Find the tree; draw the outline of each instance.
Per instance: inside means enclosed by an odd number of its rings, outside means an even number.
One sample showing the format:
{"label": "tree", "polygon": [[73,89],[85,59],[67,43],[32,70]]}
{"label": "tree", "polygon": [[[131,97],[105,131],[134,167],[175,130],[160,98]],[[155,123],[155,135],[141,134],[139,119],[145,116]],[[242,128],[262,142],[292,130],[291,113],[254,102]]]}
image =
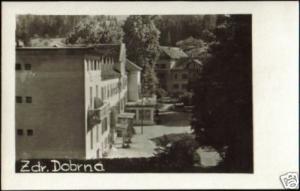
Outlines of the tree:
{"label": "tree", "polygon": [[205,145],[211,145],[220,148],[225,145],[229,146],[228,155],[225,160],[226,166],[232,171],[253,171],[252,134],[252,70],[251,66],[252,60],[251,53],[251,16],[239,15],[235,15],[230,17],[222,18],[223,22],[218,25],[215,31],[216,41],[210,44],[209,52],[211,56],[204,65],[196,87],[194,90],[195,94],[193,102],[195,106],[193,116],[192,127],[200,144]]}
{"label": "tree", "polygon": [[87,17],[88,16],[72,16],[54,15],[56,16],[50,15],[18,15],[16,19],[16,39],[23,41],[26,46],[31,46],[30,41],[33,38],[63,38],[77,25],[79,21]]}
{"label": "tree", "polygon": [[[167,46],[173,46],[179,41],[187,38],[191,36],[195,38],[205,40],[203,41],[210,40],[211,42],[211,37],[209,32],[215,29],[219,16],[217,15],[165,15],[156,17],[155,22],[158,28],[161,32],[161,36],[160,41],[161,44]],[[204,29],[206,32],[203,33]]]}
{"label": "tree", "polygon": [[122,40],[123,32],[121,26],[118,22],[116,18],[117,17],[107,16],[89,16],[83,20],[78,23],[73,30],[69,33],[67,37],[66,42],[72,44],[87,44],[108,43],[120,43]]}
{"label": "tree", "polygon": [[157,82],[156,76],[154,71],[154,67],[157,59],[159,55],[159,38],[160,34],[159,30],[155,27],[154,20],[155,16],[145,15],[130,15],[126,20],[124,24],[123,29],[125,34],[124,37],[124,41],[126,45],[127,49],[127,54],[128,58],[143,68],[142,83],[144,90],[143,92],[148,95],[155,94]]}
{"label": "tree", "polygon": [[158,80],[155,73],[154,68],[148,63],[146,63],[143,69],[143,75],[142,73],[143,82],[143,86],[142,91],[143,95],[147,97],[151,97],[152,95],[157,93],[157,86]]}

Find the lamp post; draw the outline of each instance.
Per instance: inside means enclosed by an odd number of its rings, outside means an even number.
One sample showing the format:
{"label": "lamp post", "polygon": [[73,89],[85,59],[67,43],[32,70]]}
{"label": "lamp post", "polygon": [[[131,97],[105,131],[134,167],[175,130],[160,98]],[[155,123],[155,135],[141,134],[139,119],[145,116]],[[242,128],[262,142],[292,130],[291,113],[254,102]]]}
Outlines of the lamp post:
{"label": "lamp post", "polygon": [[144,108],[144,103],[143,105],[144,101],[143,88],[144,76],[142,76],[141,90],[142,100],[142,105],[141,114],[142,112],[141,121],[141,134],[143,134],[143,125],[144,111],[143,106]]}

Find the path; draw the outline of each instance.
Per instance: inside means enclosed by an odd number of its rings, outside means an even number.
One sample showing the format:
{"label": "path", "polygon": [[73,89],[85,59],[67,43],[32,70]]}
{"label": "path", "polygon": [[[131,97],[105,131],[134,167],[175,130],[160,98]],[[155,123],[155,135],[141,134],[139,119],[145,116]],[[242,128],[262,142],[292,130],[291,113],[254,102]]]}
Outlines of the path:
{"label": "path", "polygon": [[[143,127],[143,134],[141,134],[141,126],[135,126],[136,134],[132,137],[132,142],[129,149],[122,148],[122,139],[117,137],[116,143],[108,154],[107,158],[124,158],[129,157],[127,158],[140,157],[148,157],[153,156],[154,150],[157,146],[149,139],[153,138],[168,134],[177,133],[190,133],[191,131],[189,123],[190,119],[190,114],[181,112],[169,111],[165,110],[165,112],[161,113],[160,118],[161,116],[161,124],[157,125],[149,125]],[[164,108],[169,108],[171,104],[167,104],[169,105]]]}

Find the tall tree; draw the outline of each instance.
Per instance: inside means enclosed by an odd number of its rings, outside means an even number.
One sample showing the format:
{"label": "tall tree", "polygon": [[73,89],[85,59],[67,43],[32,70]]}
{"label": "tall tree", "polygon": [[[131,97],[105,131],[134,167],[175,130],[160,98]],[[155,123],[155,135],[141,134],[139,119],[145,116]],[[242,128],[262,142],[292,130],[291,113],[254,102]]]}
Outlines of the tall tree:
{"label": "tall tree", "polygon": [[202,73],[195,88],[194,105],[195,103],[192,125],[198,141],[204,145],[212,145],[219,148],[225,145],[229,146],[229,151],[225,161],[226,166],[233,171],[253,171],[252,134],[252,73],[251,24],[251,16],[243,15],[235,15],[223,18],[223,22],[219,24],[215,31],[216,41],[210,45],[209,53],[212,54],[203,67]]}
{"label": "tall tree", "polygon": [[[174,46],[178,41],[183,40],[189,37],[200,38],[203,40],[211,40],[212,36],[209,32],[214,30],[219,16],[217,15],[163,15],[156,18],[155,22],[162,35],[161,34],[160,43],[163,45],[170,46]],[[203,30],[207,30],[204,32],[203,34]],[[172,37],[170,41],[170,36]]]}
{"label": "tall tree", "polygon": [[77,24],[75,28],[68,35],[66,41],[71,44],[86,44],[107,43],[119,43],[122,41],[123,33],[122,28],[118,21],[115,17],[111,16],[89,16]]}
{"label": "tall tree", "polygon": [[58,37],[63,38],[77,25],[79,21],[83,19],[88,16],[81,15],[79,16],[67,15],[69,16],[58,15],[52,16],[54,15],[18,15],[16,18],[16,39],[24,42],[26,46],[31,46],[30,39],[37,37],[44,38],[54,38]]}
{"label": "tall tree", "polygon": [[143,89],[144,94],[149,95],[154,94],[156,90],[157,82],[156,76],[153,68],[159,55],[159,40],[160,32],[156,27],[154,23],[155,16],[145,15],[130,15],[126,20],[124,24],[123,29],[125,34],[124,37],[124,41],[126,45],[128,58],[143,68],[142,83],[144,90]]}

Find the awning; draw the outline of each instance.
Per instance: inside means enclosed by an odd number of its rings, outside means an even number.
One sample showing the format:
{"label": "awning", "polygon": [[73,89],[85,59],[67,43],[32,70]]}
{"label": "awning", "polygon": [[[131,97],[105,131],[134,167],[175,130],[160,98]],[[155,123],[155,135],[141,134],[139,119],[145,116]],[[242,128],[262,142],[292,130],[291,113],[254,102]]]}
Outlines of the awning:
{"label": "awning", "polygon": [[134,113],[124,112],[122,114],[121,112],[118,116],[118,118],[129,119],[133,119],[135,115]]}
{"label": "awning", "polygon": [[116,129],[119,130],[127,130],[128,124],[124,124],[118,123],[116,125]]}

